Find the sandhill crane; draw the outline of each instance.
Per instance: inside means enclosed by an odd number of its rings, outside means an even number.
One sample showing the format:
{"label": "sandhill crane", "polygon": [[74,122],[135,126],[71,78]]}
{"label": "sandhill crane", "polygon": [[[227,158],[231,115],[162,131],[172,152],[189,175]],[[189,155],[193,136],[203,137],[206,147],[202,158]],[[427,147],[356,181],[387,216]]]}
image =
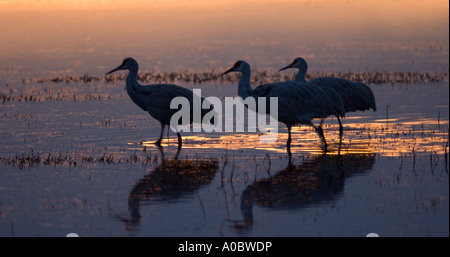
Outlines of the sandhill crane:
{"label": "sandhill crane", "polygon": [[331,115],[343,115],[343,105],[340,110],[336,110],[329,96],[319,87],[312,86],[307,84],[293,81],[265,84],[259,86],[253,89],[250,85],[250,78],[251,70],[249,65],[246,61],[238,60],[234,66],[223,73],[222,75],[232,72],[240,72],[242,75],[239,81],[238,91],[238,95],[244,99],[247,97],[252,97],[256,98],[263,97],[267,99],[266,102],[271,97],[278,97],[278,120],[286,125],[288,129],[288,135],[287,146],[290,150],[291,136],[291,127],[298,124],[312,125],[324,143],[325,150],[327,149],[327,145],[321,126],[317,127],[310,121],[315,118],[325,118]]}
{"label": "sandhill crane", "polygon": [[[193,121],[193,103],[194,95],[191,90],[172,84],[155,84],[144,86],[139,84],[137,80],[137,75],[139,66],[136,60],[130,57],[123,60],[122,64],[116,68],[105,74],[107,75],[119,70],[130,70],[126,79],[126,90],[133,102],[161,123],[161,130],[160,137],[156,142],[157,146],[161,147],[161,143],[165,126],[170,124],[172,115],[178,111],[177,109],[171,109],[170,106],[172,100],[177,97],[183,97],[189,100],[191,110],[190,121],[191,124]],[[181,148],[182,144],[182,139],[180,134],[177,130],[178,144],[178,148]],[[210,111],[207,109],[201,109],[201,118],[203,119],[204,115]],[[201,98],[202,103],[205,98]]]}
{"label": "sandhill crane", "polygon": [[[338,92],[342,98],[345,110],[345,112],[362,111],[372,109],[376,111],[375,97],[370,87],[363,83],[359,82],[353,82],[345,79],[332,77],[322,77],[311,80],[309,83],[310,84],[325,88],[331,88]],[[295,80],[301,82],[306,83],[305,77],[308,67],[307,63],[304,58],[298,57],[289,65],[279,70],[280,71],[291,68],[297,68],[298,72],[295,77]],[[343,131],[343,127],[339,117],[338,118],[340,135],[342,138]]]}

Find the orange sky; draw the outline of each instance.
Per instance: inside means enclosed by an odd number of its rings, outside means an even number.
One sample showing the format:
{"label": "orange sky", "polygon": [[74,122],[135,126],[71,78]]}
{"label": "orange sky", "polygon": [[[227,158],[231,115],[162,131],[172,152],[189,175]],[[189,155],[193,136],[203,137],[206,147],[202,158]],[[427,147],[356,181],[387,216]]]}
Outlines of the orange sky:
{"label": "orange sky", "polygon": [[163,7],[185,6],[196,7],[207,7],[234,6],[239,9],[243,6],[259,6],[264,5],[272,9],[276,9],[283,5],[294,3],[305,6],[315,6],[328,5],[337,7],[354,8],[365,6],[375,7],[374,11],[383,9],[386,11],[398,11],[399,9],[408,10],[408,12],[427,12],[427,10],[439,10],[448,12],[449,1],[445,0],[313,0],[315,1],[307,0],[80,0],[76,1],[68,0],[0,0],[0,11],[6,11],[14,9],[27,9],[31,8],[36,9],[66,9],[105,8],[132,7],[130,8]]}
{"label": "orange sky", "polygon": [[[157,55],[150,49],[157,49],[160,53],[164,47],[177,50],[173,58],[186,54],[185,58],[190,59],[190,55],[206,54],[205,59],[230,61],[222,55],[235,51],[237,56],[229,59],[246,58],[251,61],[255,54],[249,50],[264,49],[264,58],[273,63],[273,54],[285,62],[293,58],[292,53],[309,54],[311,59],[330,47],[338,52],[342,52],[355,42],[374,42],[387,43],[386,49],[391,50],[397,47],[404,47],[405,42],[421,42],[408,47],[427,47],[431,45],[445,46],[448,41],[449,19],[449,1],[445,0],[271,0],[105,0],[94,1],[45,0],[0,0],[0,30],[3,36],[0,40],[0,57],[30,56],[30,54],[52,54],[66,58],[69,50],[78,51],[82,54],[91,51],[114,52],[119,48],[129,55]],[[281,52],[269,53],[270,48]],[[320,46],[313,49],[307,45]],[[374,49],[372,44],[366,48]],[[187,64],[180,64],[183,68]]]}

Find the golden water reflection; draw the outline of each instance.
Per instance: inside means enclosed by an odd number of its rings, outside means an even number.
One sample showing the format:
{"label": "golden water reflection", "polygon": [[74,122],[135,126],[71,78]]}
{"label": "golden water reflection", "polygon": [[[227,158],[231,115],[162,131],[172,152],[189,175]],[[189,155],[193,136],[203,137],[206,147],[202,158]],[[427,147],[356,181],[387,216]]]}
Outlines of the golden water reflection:
{"label": "golden water reflection", "polygon": [[[325,125],[324,130],[328,145],[329,154],[359,154],[376,153],[381,156],[400,156],[420,153],[443,154],[448,153],[449,128],[447,120],[420,119],[412,121],[396,122],[392,119],[388,120],[376,120],[372,122],[364,122],[358,123],[358,118],[344,119],[344,135],[340,143],[338,125]],[[184,141],[183,149],[204,149],[247,150],[251,149],[279,153],[286,153],[287,130],[280,125],[277,142],[271,143],[264,143],[260,142],[261,133],[207,134],[181,133]],[[308,127],[301,126],[292,128],[292,140],[291,153],[304,153],[315,154],[323,152],[322,144],[315,131]],[[177,143],[174,137],[163,141],[163,147]],[[146,141],[141,144],[150,148],[155,147],[154,141]]]}

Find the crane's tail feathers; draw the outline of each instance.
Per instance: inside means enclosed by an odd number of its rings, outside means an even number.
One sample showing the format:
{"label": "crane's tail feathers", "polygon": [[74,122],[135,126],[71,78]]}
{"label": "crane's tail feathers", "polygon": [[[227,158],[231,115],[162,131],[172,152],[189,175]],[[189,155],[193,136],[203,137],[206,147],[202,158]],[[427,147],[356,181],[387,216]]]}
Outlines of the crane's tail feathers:
{"label": "crane's tail feathers", "polygon": [[367,100],[369,104],[369,107],[366,109],[373,109],[373,111],[376,111],[377,109],[376,104],[375,97],[373,93],[373,92],[369,86],[365,84],[360,82],[356,82],[355,84],[360,85],[362,89],[366,91],[368,98]]}
{"label": "crane's tail feathers", "polygon": [[376,104],[375,97],[372,91],[368,86],[367,88],[369,95],[369,105],[371,109],[372,107],[373,111],[376,111],[377,109]]}

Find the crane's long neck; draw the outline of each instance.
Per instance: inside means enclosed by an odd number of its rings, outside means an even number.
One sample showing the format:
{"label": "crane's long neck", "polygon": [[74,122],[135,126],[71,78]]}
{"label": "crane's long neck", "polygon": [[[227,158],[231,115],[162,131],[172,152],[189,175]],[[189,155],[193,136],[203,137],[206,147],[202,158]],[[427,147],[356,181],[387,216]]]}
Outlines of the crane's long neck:
{"label": "crane's long neck", "polygon": [[251,88],[250,83],[250,70],[247,70],[242,72],[242,75],[239,81],[238,91],[238,95],[244,99],[249,96],[251,96],[254,90]]}
{"label": "crane's long neck", "polygon": [[126,86],[127,92],[130,96],[130,97],[135,94],[132,92],[136,92],[138,87],[140,86],[137,80],[137,75],[138,69],[130,69],[126,79]]}
{"label": "crane's long neck", "polygon": [[149,98],[144,95],[143,96],[142,89],[139,87],[143,87],[138,83],[137,78],[137,73],[138,69],[137,68],[130,69],[126,79],[126,89],[128,94],[134,103],[140,107],[145,111],[149,110],[148,109],[147,106],[148,104],[147,99]]}
{"label": "crane's long neck", "polygon": [[305,78],[306,73],[306,69],[299,69],[295,77],[295,81],[306,83],[307,83],[306,79]]}

